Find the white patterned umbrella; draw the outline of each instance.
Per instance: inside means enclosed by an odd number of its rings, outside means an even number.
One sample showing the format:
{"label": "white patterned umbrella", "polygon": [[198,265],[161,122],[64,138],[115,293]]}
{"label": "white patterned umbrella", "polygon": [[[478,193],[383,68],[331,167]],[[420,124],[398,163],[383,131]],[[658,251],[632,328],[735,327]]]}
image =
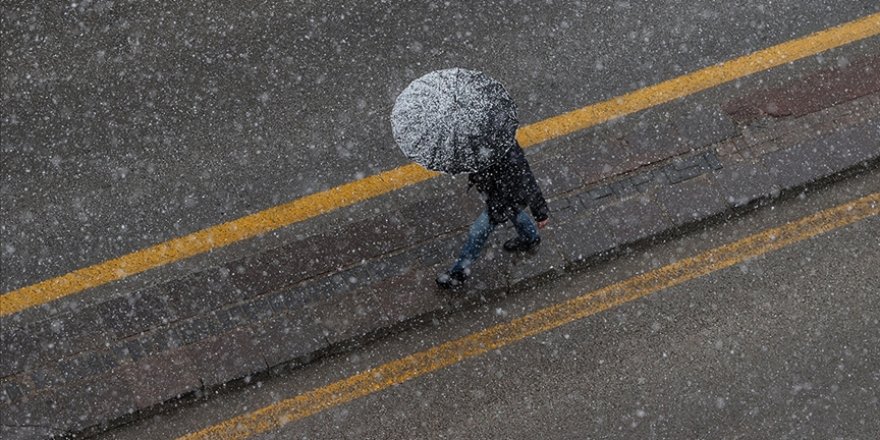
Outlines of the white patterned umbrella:
{"label": "white patterned umbrella", "polygon": [[480,171],[497,161],[515,142],[515,134],[518,124],[515,104],[502,85],[482,72],[458,68],[452,68],[428,73],[412,82],[397,98],[391,116],[393,135],[397,144],[407,157],[429,169],[453,174]]}

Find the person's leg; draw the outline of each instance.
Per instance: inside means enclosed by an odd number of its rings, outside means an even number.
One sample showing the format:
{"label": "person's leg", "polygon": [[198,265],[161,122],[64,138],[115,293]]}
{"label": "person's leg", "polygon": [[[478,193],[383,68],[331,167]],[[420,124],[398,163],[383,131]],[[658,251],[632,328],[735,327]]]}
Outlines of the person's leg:
{"label": "person's leg", "polygon": [[504,243],[504,250],[511,252],[529,251],[535,248],[540,242],[540,237],[538,233],[537,227],[529,215],[524,210],[520,210],[513,220],[514,225],[518,233],[518,236]]}
{"label": "person's leg", "polygon": [[488,213],[485,209],[471,226],[466,243],[462,249],[459,257],[450,271],[462,273],[467,269],[477,260],[487,240],[494,228],[490,221]]}
{"label": "person's leg", "polygon": [[537,226],[525,210],[520,210],[515,218],[513,222],[516,229],[520,237],[525,240],[531,242],[539,239],[539,236]]}

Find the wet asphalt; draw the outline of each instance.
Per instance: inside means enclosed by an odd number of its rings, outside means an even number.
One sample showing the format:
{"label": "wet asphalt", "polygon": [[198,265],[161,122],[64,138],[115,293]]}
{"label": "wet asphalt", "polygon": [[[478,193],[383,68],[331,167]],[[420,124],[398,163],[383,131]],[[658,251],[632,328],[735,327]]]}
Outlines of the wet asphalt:
{"label": "wet asphalt", "polygon": [[[555,329],[287,425],[260,438],[338,439],[437,438],[658,438],[822,438],[873,439],[880,430],[880,308],[878,262],[880,258],[880,219],[872,217]],[[343,378],[354,373],[513,318],[760,231],[880,190],[880,179],[876,171],[778,201],[741,217],[628,253],[621,257],[492,303],[273,378],[108,433],[103,439],[171,438]]]}
{"label": "wet asphalt", "polygon": [[875,12],[880,8],[874,0],[836,2],[819,0],[663,2],[406,2],[341,2],[329,8],[325,2],[185,2],[89,1],[73,3],[15,2],[2,4],[2,123],[0,129],[3,176],[0,186],[0,207],[3,269],[0,284],[4,292],[405,163],[391,140],[388,116],[394,98],[409,81],[432,69],[457,66],[484,70],[504,83],[518,103],[525,124]]}

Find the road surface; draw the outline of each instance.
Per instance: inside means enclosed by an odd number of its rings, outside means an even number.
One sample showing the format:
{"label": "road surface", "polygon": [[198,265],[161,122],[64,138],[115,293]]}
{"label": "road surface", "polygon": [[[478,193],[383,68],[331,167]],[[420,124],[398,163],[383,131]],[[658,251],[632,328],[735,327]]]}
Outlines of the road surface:
{"label": "road surface", "polygon": [[[395,97],[412,80],[432,69],[455,66],[482,69],[505,84],[517,103],[524,123],[530,123],[880,11],[875,0],[832,2],[821,0],[745,1],[724,4],[665,0],[657,2],[568,2],[375,4],[345,1],[329,8],[322,2],[286,2],[192,4],[100,2],[3,4],[4,43],[2,127],[0,133],[4,161],[0,200],[3,271],[0,288],[6,292],[406,163],[390,136],[389,113]],[[829,54],[828,63],[847,62],[836,54]]]}

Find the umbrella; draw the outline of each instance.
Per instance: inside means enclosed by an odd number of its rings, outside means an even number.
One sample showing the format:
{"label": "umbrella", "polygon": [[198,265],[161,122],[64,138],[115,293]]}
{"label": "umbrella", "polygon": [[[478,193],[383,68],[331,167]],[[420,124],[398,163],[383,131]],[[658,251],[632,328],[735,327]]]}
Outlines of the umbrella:
{"label": "umbrella", "polygon": [[515,142],[515,134],[518,123],[515,104],[502,85],[482,72],[458,68],[452,68],[431,72],[415,80],[398,96],[391,114],[392,130],[396,143],[407,157],[429,169],[448,173],[475,172],[486,168],[504,155]]}

